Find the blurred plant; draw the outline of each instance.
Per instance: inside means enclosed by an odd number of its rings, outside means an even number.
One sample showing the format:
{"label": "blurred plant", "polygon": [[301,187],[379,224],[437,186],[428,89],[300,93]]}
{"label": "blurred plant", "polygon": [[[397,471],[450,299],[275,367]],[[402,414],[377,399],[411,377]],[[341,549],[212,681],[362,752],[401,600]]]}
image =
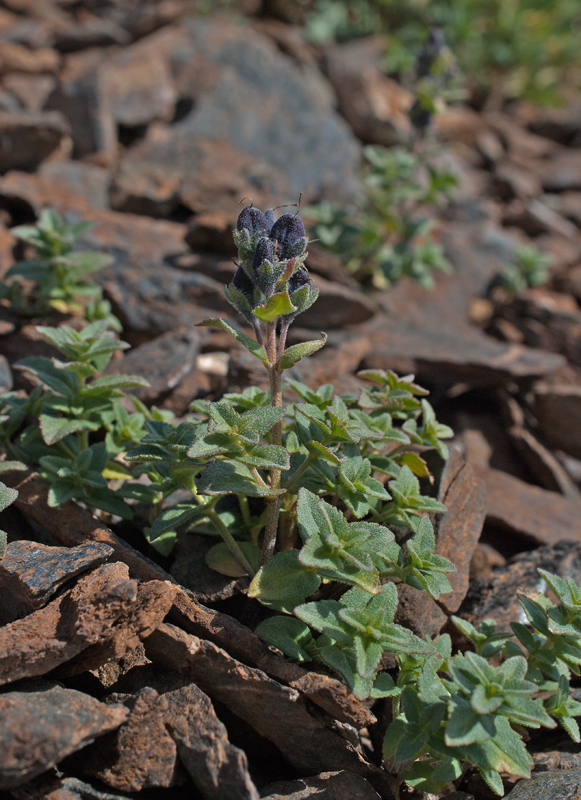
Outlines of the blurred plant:
{"label": "blurred plant", "polygon": [[368,146],[363,150],[367,163],[363,178],[364,196],[355,213],[350,214],[334,204],[328,203],[307,210],[314,220],[311,231],[324,247],[342,257],[348,267],[360,281],[371,282],[377,289],[394,285],[406,274],[428,289],[433,287],[433,270],[439,270],[448,273],[452,269],[438,241],[434,221],[420,215],[421,209],[449,200],[457,180],[447,167],[440,168],[431,163],[432,152],[428,150],[416,153],[402,147],[386,148],[378,146]]}
{"label": "blurred plant", "polygon": [[518,246],[514,252],[514,260],[505,265],[501,281],[503,288],[510,292],[518,293],[527,288],[547,283],[550,277],[551,256],[543,253],[533,246]]}
{"label": "blurred plant", "polygon": [[562,89],[569,84],[578,86],[580,61],[578,43],[581,9],[576,0],[411,0],[405,3],[394,0],[356,0],[348,3],[341,0],[316,0],[314,10],[305,25],[310,39],[317,43],[348,39],[373,33],[384,33],[388,35],[386,46],[386,69],[389,74],[405,75],[412,67],[415,56],[431,26],[439,26],[474,89],[485,89],[497,105],[505,98],[527,99],[534,103],[560,103]]}
{"label": "blurred plant", "polygon": [[349,213],[335,204],[327,203],[307,210],[313,220],[312,231],[325,248],[339,255],[359,280],[381,289],[393,285],[406,274],[427,288],[433,288],[433,270],[449,272],[451,267],[438,241],[435,222],[425,216],[426,210],[449,202],[457,182],[450,169],[437,163],[440,150],[426,143],[432,117],[442,108],[446,98],[457,92],[457,73],[455,61],[444,42],[441,32],[434,28],[415,59],[415,100],[409,112],[413,132],[407,142],[395,147],[367,146],[364,150],[363,195],[353,212]]}
{"label": "blurred plant", "polygon": [[[10,457],[35,468],[51,483],[47,502],[54,507],[73,498],[84,501],[90,507],[127,518],[133,515],[125,497],[134,497],[134,492],[122,487],[133,475],[118,458],[146,433],[145,419],[167,419],[167,412],[149,411],[135,398],[130,398],[136,411],[128,412],[124,406],[125,390],[148,385],[144,378],[116,374],[100,375],[115,351],[129,347],[106,330],[107,322],[103,320],[88,324],[79,332],[65,325],[59,328],[37,327],[37,333],[61,352],[65,359],[34,357],[25,358],[16,365],[30,375],[37,385],[27,398],[14,391],[0,395],[0,443]],[[110,488],[108,480],[114,480],[121,484],[117,489]],[[90,434],[98,438],[96,442],[90,443]],[[0,469],[8,468],[6,462],[0,462]]]}
{"label": "blurred plant", "polygon": [[[17,491],[0,482],[0,513],[13,502],[18,495]],[[7,539],[6,532],[0,529],[0,562],[3,557],[6,549]]]}
{"label": "blurred plant", "polygon": [[95,223],[87,221],[68,223],[51,209],[43,209],[37,225],[11,228],[12,235],[35,248],[36,255],[34,259],[19,262],[9,269],[5,276],[6,282],[0,285],[0,299],[6,299],[16,311],[31,316],[40,316],[52,310],[84,317],[89,321],[106,320],[110,329],[121,330],[120,322],[111,313],[110,303],[103,299],[101,286],[85,277],[111,263],[111,257],[105,254],[91,251],[76,251],[75,246],[85,233],[93,227]]}

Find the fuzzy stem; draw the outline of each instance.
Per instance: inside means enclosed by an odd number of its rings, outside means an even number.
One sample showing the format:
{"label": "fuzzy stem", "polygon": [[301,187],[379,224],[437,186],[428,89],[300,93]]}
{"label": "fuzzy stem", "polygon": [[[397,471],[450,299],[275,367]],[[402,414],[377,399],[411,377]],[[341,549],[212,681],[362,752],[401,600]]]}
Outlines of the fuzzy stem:
{"label": "fuzzy stem", "polygon": [[238,498],[241,511],[245,524],[249,527],[251,520],[250,510],[249,507],[248,498],[244,495],[239,493],[237,496]]}
{"label": "fuzzy stem", "polygon": [[[269,323],[267,327],[268,337],[268,352],[269,364],[268,368],[270,383],[272,407],[282,407],[282,388],[281,371],[278,364],[276,324]],[[267,563],[275,552],[280,508],[280,500],[277,496],[268,500],[266,530],[261,561],[261,565]],[[271,468],[270,473],[270,487],[275,490],[280,489],[281,472],[280,468]],[[279,446],[282,442],[282,424],[279,420],[272,428],[272,444]]]}
{"label": "fuzzy stem", "polygon": [[212,509],[206,512],[208,517],[216,528],[225,543],[236,560],[248,575],[250,579],[254,578],[255,572],[230,532],[226,526],[222,521],[215,510]]}

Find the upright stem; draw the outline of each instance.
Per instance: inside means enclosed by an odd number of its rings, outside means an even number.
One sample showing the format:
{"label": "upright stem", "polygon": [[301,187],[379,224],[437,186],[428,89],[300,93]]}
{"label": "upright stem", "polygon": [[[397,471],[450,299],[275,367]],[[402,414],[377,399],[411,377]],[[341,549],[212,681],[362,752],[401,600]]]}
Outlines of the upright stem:
{"label": "upright stem", "polygon": [[251,580],[256,574],[249,562],[230,532],[215,510],[211,509],[206,512],[208,518],[209,518],[220,534],[223,540],[238,563],[245,571]]}
{"label": "upright stem", "polygon": [[[270,383],[272,407],[282,407],[282,373],[278,366],[276,322],[267,324],[267,340],[269,364],[268,368]],[[280,497],[276,497],[268,499],[266,529],[261,562],[261,566],[269,561],[275,550],[280,509]],[[272,489],[279,490],[281,481],[281,470],[273,467],[270,471],[270,485]],[[280,420],[272,427],[272,444],[280,446],[282,442],[282,424]]]}

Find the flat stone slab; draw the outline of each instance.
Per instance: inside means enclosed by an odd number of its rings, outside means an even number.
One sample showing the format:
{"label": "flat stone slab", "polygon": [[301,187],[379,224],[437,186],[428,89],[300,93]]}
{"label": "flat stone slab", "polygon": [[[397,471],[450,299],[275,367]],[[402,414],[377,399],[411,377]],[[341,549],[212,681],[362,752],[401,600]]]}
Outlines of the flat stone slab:
{"label": "flat stone slab", "polygon": [[[76,576],[103,563],[113,552],[113,548],[103,543],[89,542],[71,548],[63,547],[54,547],[23,540],[18,540],[8,544],[5,554],[0,564],[0,593],[8,599],[10,607],[13,603],[20,603],[31,610],[39,608],[47,602],[62,585]],[[4,618],[4,622],[13,620],[5,618],[7,609],[3,607],[0,611],[0,619]]]}
{"label": "flat stone slab", "polygon": [[26,688],[0,695],[0,789],[10,789],[24,784],[57,764],[66,756],[81,749],[98,737],[118,727],[130,714],[124,706],[103,704],[86,694],[66,688],[54,683],[34,681]]}
{"label": "flat stone slab", "polygon": [[488,522],[532,540],[535,545],[552,545],[564,540],[581,541],[581,504],[577,501],[558,493],[527,483],[507,473],[496,470],[475,468],[476,473],[486,484],[486,518]]}
{"label": "flat stone slab", "polygon": [[261,795],[264,800],[313,800],[379,800],[380,797],[366,780],[360,776],[344,771],[322,773],[316,777],[304,778],[294,781],[280,781],[265,787]]}

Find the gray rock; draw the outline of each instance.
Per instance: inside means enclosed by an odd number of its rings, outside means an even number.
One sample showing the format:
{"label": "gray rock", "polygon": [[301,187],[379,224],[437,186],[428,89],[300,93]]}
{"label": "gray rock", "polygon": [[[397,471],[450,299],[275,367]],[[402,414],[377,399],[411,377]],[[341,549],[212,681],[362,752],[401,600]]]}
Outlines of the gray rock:
{"label": "gray rock", "polygon": [[0,172],[5,172],[10,169],[25,170],[33,170],[46,158],[57,149],[69,132],[69,126],[65,118],[59,112],[14,112],[0,111]]}
{"label": "gray rock", "polygon": [[209,152],[217,148],[231,154],[234,172],[221,187],[222,178],[215,174],[212,192],[222,192],[233,210],[240,199],[238,192],[246,185],[257,203],[256,192],[295,200],[301,191],[310,199],[321,194],[347,198],[358,191],[357,167],[361,150],[346,124],[333,109],[333,96],[328,86],[315,69],[304,65],[301,69],[289,58],[279,52],[269,40],[250,28],[197,18],[181,28],[170,54],[171,65],[181,99],[193,101],[192,111],[169,129],[152,131],[147,139],[127,154],[120,167],[116,181],[118,206],[134,211],[140,192],[150,203],[175,202],[177,197],[196,212],[204,209],[203,191],[207,181]]}
{"label": "gray rock", "polygon": [[338,772],[327,772],[311,778],[304,778],[294,781],[280,781],[265,787],[261,793],[262,800],[306,800],[310,797],[314,800],[379,800],[379,796],[367,780],[358,775],[344,771]]}
{"label": "gray rock", "polygon": [[42,776],[23,786],[19,787],[11,792],[15,800],[45,800],[49,795],[52,800],[128,800],[128,798],[116,793],[111,793],[100,790],[81,780],[69,777],[57,778]]}
{"label": "gray rock", "polygon": [[561,770],[533,773],[530,780],[521,780],[506,796],[506,800],[545,800],[549,797],[553,800],[572,800],[578,796],[581,785],[581,769],[572,769],[570,770]]}

